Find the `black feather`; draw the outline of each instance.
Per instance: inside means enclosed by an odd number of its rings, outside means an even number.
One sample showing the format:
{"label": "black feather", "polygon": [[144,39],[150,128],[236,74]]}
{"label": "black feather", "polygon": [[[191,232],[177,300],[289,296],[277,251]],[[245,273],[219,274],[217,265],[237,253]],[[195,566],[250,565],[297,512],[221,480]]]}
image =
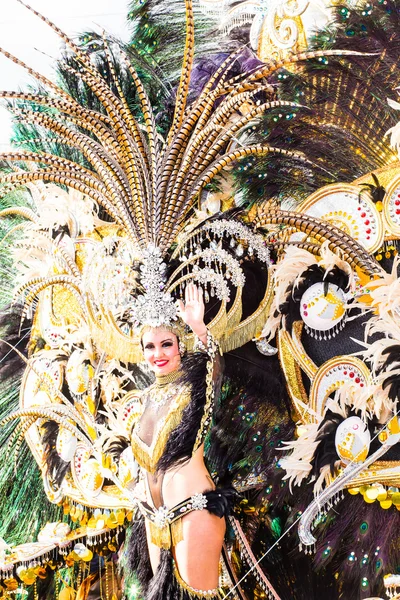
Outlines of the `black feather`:
{"label": "black feather", "polygon": [[44,431],[42,438],[42,443],[44,447],[45,458],[48,470],[51,479],[59,488],[70,467],[70,463],[63,460],[59,455],[56,449],[56,443],[59,430],[59,425],[53,421],[47,421],[41,426]]}
{"label": "black feather", "polygon": [[[23,307],[20,305],[13,305],[9,304],[0,313],[0,381],[3,385],[9,379],[14,379],[21,375],[25,365],[24,361],[12,349],[8,344],[17,348],[20,352],[25,353],[29,339],[29,333],[21,336],[20,330],[22,326],[21,322],[21,318]],[[29,330],[32,321],[26,320],[23,325]]]}
{"label": "black feather", "polygon": [[[171,467],[182,463],[190,458],[193,450],[203,414],[206,401],[206,371],[208,359],[208,355],[201,353],[193,353],[183,357],[182,362],[183,375],[180,382],[189,385],[191,390],[191,400],[184,410],[181,422],[170,434],[163,454],[157,465],[157,471],[162,473],[166,471]],[[218,398],[219,392],[216,388],[216,395]]]}
{"label": "black feather", "polygon": [[319,427],[316,439],[319,443],[315,451],[314,456],[311,462],[313,469],[312,471],[315,476],[318,477],[322,468],[329,464],[332,476],[335,470],[335,464],[339,458],[336,450],[335,441],[336,433],[338,426],[346,419],[342,415],[329,410],[328,409]]}
{"label": "black feather", "polygon": [[146,593],[148,585],[152,577],[152,572],[146,534],[144,517],[141,517],[137,520],[133,521],[129,528],[126,545],[124,553],[123,567],[126,574],[125,578],[129,581],[133,575],[139,583],[142,594]]}

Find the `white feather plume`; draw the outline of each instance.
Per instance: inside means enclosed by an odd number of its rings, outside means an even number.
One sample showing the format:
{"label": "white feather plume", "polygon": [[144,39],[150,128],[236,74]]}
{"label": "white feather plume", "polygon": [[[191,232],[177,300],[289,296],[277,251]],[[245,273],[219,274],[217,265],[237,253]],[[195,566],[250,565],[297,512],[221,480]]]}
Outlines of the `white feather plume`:
{"label": "white feather plume", "polygon": [[278,312],[278,308],[286,299],[287,288],[294,283],[295,284],[300,279],[303,272],[312,265],[317,263],[317,259],[314,255],[307,251],[294,246],[288,246],[282,259],[278,264],[273,267],[274,270],[273,275],[275,295],[271,306],[270,313],[262,332],[261,337],[266,337],[269,341],[273,338],[280,324],[281,318]]}

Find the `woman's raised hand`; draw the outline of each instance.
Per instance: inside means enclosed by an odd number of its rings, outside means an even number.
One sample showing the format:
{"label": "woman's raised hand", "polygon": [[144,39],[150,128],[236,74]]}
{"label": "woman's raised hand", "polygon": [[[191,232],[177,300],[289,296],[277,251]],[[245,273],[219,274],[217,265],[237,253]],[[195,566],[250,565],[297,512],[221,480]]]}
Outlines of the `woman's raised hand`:
{"label": "woman's raised hand", "polygon": [[203,297],[203,291],[194,284],[190,283],[185,287],[185,302],[178,300],[179,316],[192,330],[198,337],[202,338],[207,332],[204,322],[204,317],[205,307]]}

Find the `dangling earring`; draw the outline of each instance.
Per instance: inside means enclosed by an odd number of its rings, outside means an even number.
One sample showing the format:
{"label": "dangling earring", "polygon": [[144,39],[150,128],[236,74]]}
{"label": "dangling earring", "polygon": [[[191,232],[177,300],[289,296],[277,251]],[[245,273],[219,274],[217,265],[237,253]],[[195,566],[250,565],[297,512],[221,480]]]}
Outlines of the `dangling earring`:
{"label": "dangling earring", "polygon": [[184,355],[186,351],[186,347],[184,342],[180,340],[178,346],[179,350],[179,354],[182,356]]}

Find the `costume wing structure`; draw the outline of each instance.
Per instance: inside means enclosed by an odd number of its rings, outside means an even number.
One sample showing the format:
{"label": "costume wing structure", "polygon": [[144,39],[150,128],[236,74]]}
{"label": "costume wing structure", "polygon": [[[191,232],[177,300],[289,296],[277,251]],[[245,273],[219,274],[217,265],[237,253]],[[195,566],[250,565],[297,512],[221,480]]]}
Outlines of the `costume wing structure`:
{"label": "costume wing structure", "polygon": [[[289,162],[277,184],[281,192],[301,201],[292,213],[290,223],[298,231],[291,236],[292,244],[278,260],[274,276],[275,298],[264,333],[270,341],[275,337],[297,424],[295,438],[283,441],[290,454],[279,452],[284,478],[271,494],[277,506],[285,495],[293,509],[281,533],[288,532],[281,541],[297,565],[305,565],[303,573],[306,581],[307,563],[295,550],[298,543],[318,579],[329,573],[340,573],[335,581],[324,580],[333,597],[365,598],[395,594],[398,579],[383,573],[394,573],[398,562],[397,515],[398,453],[397,428],[397,302],[395,290],[398,284],[397,239],[395,221],[398,217],[398,167],[396,151],[396,116],[393,102],[379,110],[380,98],[392,98],[390,84],[396,85],[397,43],[397,12],[394,4],[382,10],[380,3],[373,3],[369,9],[344,6],[338,10],[336,23],[316,37],[315,44],[320,47],[337,43],[357,50],[376,51],[376,56],[368,59],[374,82],[361,76],[358,58],[346,69],[330,60],[324,67],[311,62],[299,78],[289,73],[280,73],[286,100],[292,92],[303,94],[319,116],[290,126],[282,119],[276,129],[277,137],[289,131],[294,147],[303,147],[309,159],[316,152],[333,177],[317,183],[312,175],[294,180],[289,174],[296,164]],[[328,236],[322,245],[318,230],[322,221],[328,226],[334,225],[359,243],[371,257],[363,265],[354,263],[338,238],[332,245]],[[271,205],[267,203],[261,217],[260,225],[271,221]],[[343,262],[329,255],[329,248],[339,255]],[[383,540],[382,529],[391,530],[391,535]],[[386,127],[393,136],[391,146]],[[302,226],[307,235],[298,235]],[[280,589],[272,574],[271,581]]]}
{"label": "costume wing structure", "polygon": [[[140,395],[133,391],[147,382],[146,375],[131,365],[141,359],[131,307],[137,315],[145,287],[138,267],[145,262],[156,265],[150,273],[164,275],[164,259],[171,259],[165,293],[179,295],[186,281],[193,280],[204,287],[210,316],[209,328],[220,337],[222,348],[232,350],[253,338],[261,329],[267,315],[271,292],[267,285],[250,313],[242,320],[242,292],[245,282],[241,261],[258,262],[267,274],[270,258],[266,241],[241,220],[225,219],[195,222],[183,231],[204,187],[239,158],[275,151],[271,146],[242,144],[232,148],[231,143],[254,118],[277,104],[266,78],[280,65],[259,65],[249,73],[231,76],[229,68],[236,58],[236,52],[226,58],[192,103],[187,102],[193,58],[193,19],[190,1],[186,3],[187,26],[182,72],[171,126],[165,140],[159,134],[150,102],[138,74],[121,49],[120,60],[134,84],[142,114],[140,122],[133,116],[114,71],[108,41],[104,40],[105,55],[114,79],[112,89],[87,54],[46,18],[27,7],[50,26],[69,47],[71,55],[65,69],[96,96],[100,111],[83,106],[72,96],[4,50],[3,54],[35,76],[44,93],[2,92],[2,97],[16,102],[15,109],[20,120],[48,131],[52,142],[72,150],[78,161],[51,153],[44,142],[44,151],[15,150],[1,154],[8,167],[0,179],[5,193],[16,187],[27,187],[31,196],[29,208],[8,207],[1,216],[17,215],[25,221],[17,226],[23,232],[14,248],[14,261],[18,269],[13,296],[22,306],[19,317],[23,328],[32,319],[27,357],[21,351],[17,356],[26,363],[18,408],[3,418],[6,425],[19,420],[11,438],[17,456],[24,437],[41,471],[45,492],[50,502],[63,507],[71,522],[82,526],[72,531],[56,522],[43,530],[37,542],[2,552],[1,562],[6,588],[12,591],[19,582],[37,585],[39,563],[48,564],[52,553],[57,561],[66,554],[67,564],[90,561],[95,550],[97,555],[120,547],[122,526],[132,517],[132,494],[137,474],[129,443],[129,432],[140,411]],[[24,563],[30,568],[16,570]]]}
{"label": "costume wing structure", "polygon": [[[314,48],[338,46],[376,53],[345,65],[330,59],[324,64],[310,61],[301,73],[279,72],[280,97],[288,100],[300,96],[312,112],[301,115],[301,110],[267,116],[264,134],[278,145],[283,142],[325,165],[326,171],[303,169],[299,162],[281,157],[278,167],[271,156],[257,166],[250,177],[247,172],[238,173],[250,198],[265,194],[274,198],[253,214],[258,227],[270,231],[278,222],[283,229],[275,235],[274,248],[279,252],[274,277],[274,298],[264,333],[266,342],[278,347],[280,363],[292,403],[292,425],[297,424],[293,439],[276,439],[275,468],[264,460],[267,448],[259,440],[271,435],[261,397],[256,409],[247,413],[245,396],[235,415],[225,411],[224,431],[230,421],[240,430],[240,420],[254,421],[254,427],[249,426],[238,454],[243,462],[231,460],[236,448],[226,435],[226,464],[233,471],[243,467],[254,474],[255,490],[259,473],[270,474],[258,498],[246,491],[241,513],[242,525],[255,555],[281,597],[309,598],[318,596],[365,598],[395,594],[399,581],[394,574],[398,564],[397,512],[398,470],[397,414],[398,390],[397,293],[398,277],[396,220],[399,216],[396,106],[391,86],[397,87],[397,4],[386,7],[374,2],[370,8],[339,7],[336,23],[317,35]],[[296,208],[288,214],[276,209],[278,201]],[[373,79],[361,75],[365,59]],[[292,572],[293,588],[284,580],[287,572]],[[361,246],[353,254],[350,248],[354,240]],[[282,553],[271,547],[278,538]],[[392,532],[387,538],[381,535],[382,529]],[[340,256],[341,260],[330,256],[329,250]],[[291,508],[285,513],[285,498]],[[290,449],[289,457],[280,447]]]}
{"label": "costume wing structure", "polygon": [[[118,510],[131,505],[131,500],[120,492],[135,476],[137,468],[129,451],[128,430],[123,426],[125,410],[119,402],[129,390],[145,385],[148,379],[140,369],[134,366],[129,370],[117,360],[95,353],[80,289],[84,269],[91,252],[107,231],[108,224],[99,220],[90,201],[78,192],[69,193],[56,185],[38,183],[30,185],[31,209],[5,209],[2,215],[19,214],[24,218],[22,232],[13,249],[17,276],[13,297],[23,299],[24,309],[12,308],[7,316],[24,327],[28,324],[27,312],[32,323],[27,358],[15,347],[18,358],[25,367],[20,389],[19,407],[5,417],[5,422],[19,421],[10,440],[10,446],[15,445],[15,462],[17,470],[21,468],[18,453],[24,436],[42,473],[44,488],[50,502],[63,505],[66,512],[81,511],[80,520],[86,523],[93,515],[83,511],[93,500]],[[130,392],[129,417],[134,419],[140,411],[140,401]],[[121,481],[112,482],[118,469],[112,463],[116,456],[121,459]],[[110,499],[100,498],[108,487],[102,490],[105,479],[111,486]],[[81,473],[82,462],[93,467],[90,472]],[[13,339],[9,337],[8,350],[13,349]],[[111,410],[110,402],[114,397],[116,401]],[[106,447],[108,460],[103,459]],[[72,504],[65,503],[67,496]]]}
{"label": "costume wing structure", "polygon": [[[173,115],[163,136],[141,78],[123,50],[104,36],[102,40],[111,86],[90,56],[47,19],[28,7],[57,33],[71,51],[63,69],[96,98],[97,110],[83,105],[68,93],[2,49],[3,54],[35,76],[45,93],[1,92],[1,96],[14,102],[18,119],[46,131],[72,154],[57,156],[42,137],[43,151],[15,150],[1,155],[8,167],[0,179],[4,190],[24,187],[30,192],[29,208],[7,208],[1,216],[19,215],[21,236],[13,249],[17,275],[13,298],[21,307],[17,319],[23,328],[32,323],[26,356],[15,337],[10,340],[25,367],[18,406],[4,416],[8,427],[18,419],[11,441],[17,456],[24,436],[40,469],[47,498],[68,515],[69,523],[54,519],[31,544],[0,548],[0,569],[6,591],[23,584],[37,586],[44,567],[67,565],[70,579],[61,581],[62,590],[87,594],[93,582],[85,565],[97,560],[109,590],[115,587],[115,570],[109,558],[121,546],[125,528],[133,516],[138,472],[129,443],[130,430],[141,412],[140,389],[148,385],[148,375],[138,366],[141,356],[136,330],[140,315],[154,300],[171,311],[171,299],[179,298],[188,280],[204,287],[207,323],[226,355],[226,377],[206,444],[209,467],[220,481],[231,480],[242,495],[231,523],[233,542],[226,553],[226,567],[237,598],[306,599],[323,596],[364,598],[396,589],[396,575],[383,580],[382,573],[396,573],[397,535],[380,542],[380,528],[394,529],[398,493],[397,416],[398,335],[397,272],[389,278],[375,258],[398,234],[398,172],[389,143],[360,124],[360,113],[333,97],[356,80],[360,72],[347,66],[347,60],[368,61],[356,52],[375,52],[377,45],[315,50],[235,71],[240,50],[226,56],[192,98],[189,91],[194,59],[194,28],[191,2],[187,0],[184,56]],[[240,211],[214,216],[204,210],[211,185],[220,175],[229,180],[233,166],[248,168],[267,155],[270,169],[282,165],[268,191],[268,201],[246,213]],[[114,67],[114,52],[134,87],[142,115],[133,114]],[[325,163],[331,148],[338,149],[338,140],[345,145],[342,156],[353,156],[346,178]],[[293,95],[289,85],[276,92],[275,82],[285,83],[300,65],[305,97]],[[300,185],[302,202],[289,211],[277,207]],[[277,125],[259,136],[253,129],[264,115]],[[297,135],[289,136],[290,121],[305,110]],[[376,124],[381,103],[374,95],[368,109]],[[362,81],[357,88],[357,107],[365,98],[369,87]],[[334,140],[321,161],[317,151],[327,138]],[[365,354],[354,356],[364,338],[365,321],[368,327]],[[307,129],[315,135],[308,148],[300,133]],[[331,83],[325,67],[333,60],[335,79]],[[393,90],[393,62],[384,78]],[[392,126],[393,105],[381,127]],[[309,101],[318,118],[314,123],[304,100]],[[329,101],[319,103],[325,88]],[[308,553],[298,553],[299,540]],[[363,169],[353,158],[361,154]],[[315,497],[309,481],[315,477]],[[360,524],[352,518],[360,512]]]}

